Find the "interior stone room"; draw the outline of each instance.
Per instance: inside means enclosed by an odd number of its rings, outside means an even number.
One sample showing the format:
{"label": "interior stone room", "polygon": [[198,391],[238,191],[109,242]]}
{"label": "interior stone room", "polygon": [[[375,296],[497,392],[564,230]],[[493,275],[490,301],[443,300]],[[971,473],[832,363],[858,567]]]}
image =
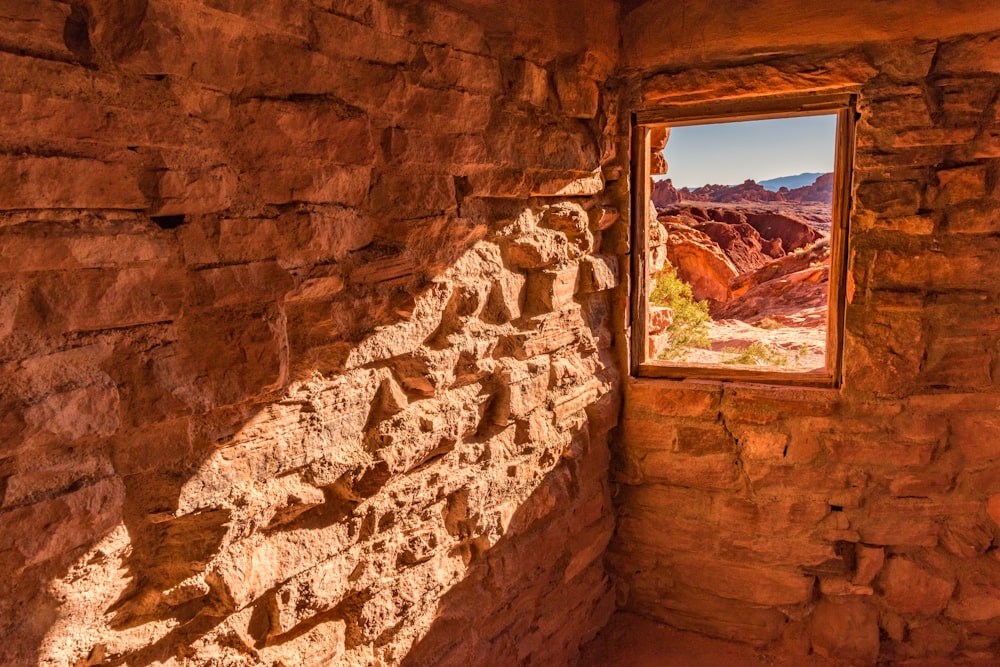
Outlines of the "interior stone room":
{"label": "interior stone room", "polygon": [[[996,665],[1000,660],[1000,4],[986,0],[853,0],[839,3],[755,0],[0,0],[0,571],[0,664],[15,666],[400,666]],[[856,125],[846,187],[849,205],[842,316],[842,360],[829,386],[643,376],[634,367],[636,219],[647,184],[636,180],[635,113],[715,103],[738,109],[768,96],[817,96],[846,91],[856,98]]]}

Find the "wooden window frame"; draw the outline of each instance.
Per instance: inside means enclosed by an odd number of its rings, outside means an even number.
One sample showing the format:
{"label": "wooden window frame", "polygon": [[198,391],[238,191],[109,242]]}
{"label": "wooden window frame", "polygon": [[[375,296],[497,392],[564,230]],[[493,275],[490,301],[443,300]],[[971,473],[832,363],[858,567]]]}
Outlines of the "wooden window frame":
{"label": "wooden window frame", "polygon": [[[632,228],[631,371],[634,376],[680,379],[703,379],[820,387],[839,387],[842,379],[845,299],[847,282],[847,251],[851,210],[851,186],[854,155],[857,91],[851,90],[829,93],[773,96],[691,105],[664,106],[635,112],[632,117]],[[766,371],[710,364],[686,365],[648,359],[649,317],[648,239],[651,186],[651,153],[650,136],[652,128],[797,117],[811,115],[837,115],[831,231],[831,257],[825,368],[821,371]]]}

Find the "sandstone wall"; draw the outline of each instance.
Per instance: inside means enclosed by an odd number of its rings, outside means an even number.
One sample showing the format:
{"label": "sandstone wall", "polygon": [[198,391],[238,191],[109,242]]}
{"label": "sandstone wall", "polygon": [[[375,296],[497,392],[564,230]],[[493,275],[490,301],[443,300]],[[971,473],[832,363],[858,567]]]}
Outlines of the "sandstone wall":
{"label": "sandstone wall", "polygon": [[611,534],[606,435],[617,419],[618,386],[608,325],[624,226],[604,189],[622,176],[607,128],[617,126],[614,98],[605,89],[618,41],[614,3],[586,0],[570,13],[561,2],[338,0],[117,0],[113,2],[0,0],[0,583],[0,664],[385,665],[564,664],[612,610],[611,586],[600,557]]}
{"label": "sandstone wall", "polygon": [[[1000,655],[1000,527],[999,308],[1000,258],[1000,140],[1000,34],[913,40],[805,48],[783,44],[779,31],[775,55],[730,59],[710,67],[673,67],[669,58],[630,73],[630,107],[856,85],[861,90],[854,179],[844,378],[841,390],[801,389],[713,383],[631,380],[626,384],[623,430],[614,464],[618,524],[609,559],[620,583],[621,606],[682,628],[801,654],[813,652],[867,665],[881,658]],[[647,27],[633,15],[625,20],[625,44],[651,42]],[[927,15],[944,26],[979,18],[968,13]],[[818,22],[811,27],[823,45],[828,34]],[[734,54],[742,54],[742,35],[734,35]],[[703,35],[720,29],[707,22]],[[725,42],[709,45],[723,54]]]}

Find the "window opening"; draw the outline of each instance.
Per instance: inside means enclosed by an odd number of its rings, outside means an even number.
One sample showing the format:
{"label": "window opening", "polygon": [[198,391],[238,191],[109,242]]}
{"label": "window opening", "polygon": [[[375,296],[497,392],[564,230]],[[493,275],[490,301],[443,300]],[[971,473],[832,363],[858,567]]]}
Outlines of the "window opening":
{"label": "window opening", "polygon": [[840,372],[850,165],[853,153],[854,96],[846,95],[757,100],[736,105],[654,110],[635,114],[634,214],[635,218],[633,368],[640,375],[713,378],[823,385],[837,384]]}

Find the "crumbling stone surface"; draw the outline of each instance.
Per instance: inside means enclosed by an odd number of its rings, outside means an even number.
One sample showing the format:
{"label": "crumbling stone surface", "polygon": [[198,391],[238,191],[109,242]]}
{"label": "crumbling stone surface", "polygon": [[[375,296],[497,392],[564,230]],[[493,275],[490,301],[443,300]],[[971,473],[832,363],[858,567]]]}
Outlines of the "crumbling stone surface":
{"label": "crumbling stone surface", "polygon": [[625,221],[605,188],[618,157],[605,137],[618,121],[605,85],[616,59],[617,7],[590,0],[568,14],[561,3],[132,1],[27,3],[0,0],[0,431],[0,663],[15,665],[179,664],[222,665],[566,664],[612,612],[613,596],[601,557],[612,532],[606,435],[617,421],[618,384],[609,323]]}
{"label": "crumbling stone surface", "polygon": [[[757,54],[753,25],[770,7],[791,9],[791,3],[770,0],[729,17],[742,27],[731,39],[706,40],[687,56],[676,52],[684,41],[663,48],[680,59],[702,57],[718,63],[682,67],[652,51],[649,26],[637,27],[666,4],[651,0],[626,16],[624,44],[638,40],[624,60],[634,66],[628,97],[639,108],[726,98],[735,106],[740,96],[857,85],[860,112],[854,166],[843,383],[837,390],[637,379],[626,382],[621,432],[613,461],[618,527],[608,553],[623,609],[686,630],[757,644],[779,654],[808,654],[860,664],[923,660],[995,662],[1000,653],[997,558],[1000,479],[998,366],[997,163],[997,33],[952,38],[948,32],[963,21],[984,20],[976,30],[994,29],[998,13],[955,10],[926,41],[889,40],[859,46],[839,30],[861,19],[850,10],[828,23],[807,18],[833,9],[809,8],[774,35],[774,50]],[[707,3],[694,3],[684,20],[705,23],[698,40],[722,27]],[[683,20],[675,13],[664,13],[661,23]],[[810,34],[823,48],[805,48]]]}

